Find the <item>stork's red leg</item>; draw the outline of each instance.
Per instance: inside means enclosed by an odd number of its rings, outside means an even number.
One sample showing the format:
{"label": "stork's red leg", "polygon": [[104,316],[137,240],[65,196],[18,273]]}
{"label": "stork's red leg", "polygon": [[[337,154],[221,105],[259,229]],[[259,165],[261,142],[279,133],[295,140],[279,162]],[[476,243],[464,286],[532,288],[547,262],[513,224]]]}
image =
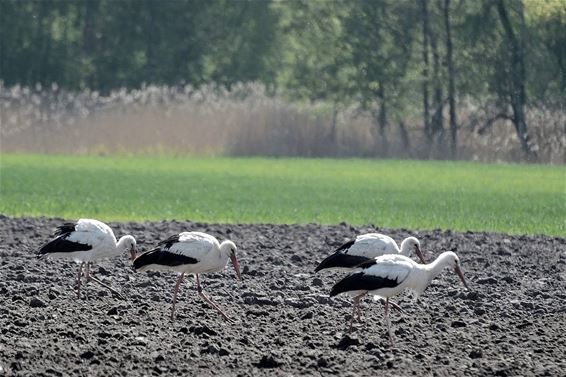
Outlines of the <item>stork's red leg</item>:
{"label": "stork's red leg", "polygon": [[174,320],[175,312],[176,299],[180,284],[183,278],[185,273],[183,271],[177,280],[175,287],[173,296],[173,300],[171,314],[171,320]]}
{"label": "stork's red leg", "polygon": [[90,272],[90,266],[91,262],[87,262],[86,275],[86,281],[87,283],[91,280],[99,284],[108,289],[119,297],[122,298],[124,297],[117,291],[93,276]]}
{"label": "stork's red leg", "polygon": [[[397,304],[391,301],[389,301],[389,305],[390,305],[397,310],[401,312],[403,312],[402,308]],[[381,297],[379,300],[384,306],[385,304],[385,299]]]}
{"label": "stork's red leg", "polygon": [[361,314],[360,307],[360,301],[363,296],[368,292],[366,292],[354,297],[354,301],[353,310],[351,318],[350,326],[348,331],[352,333],[353,324],[355,316],[357,313],[358,321],[360,321]]}
{"label": "stork's red leg", "polygon": [[81,299],[80,298],[80,294],[81,282],[82,272],[84,264],[84,262],[81,262],[79,266],[79,270],[77,278],[77,298]]}
{"label": "stork's red leg", "polygon": [[352,332],[355,315],[357,307],[359,301],[359,297],[355,296],[353,300],[354,301],[353,310],[351,317],[350,325],[348,331],[350,333]]}
{"label": "stork's red leg", "polygon": [[213,302],[211,298],[207,297],[202,290],[202,288],[200,284],[199,275],[200,274],[195,274],[195,277],[197,285],[197,291],[200,297],[206,302],[219,312],[222,317],[226,320],[229,321],[230,319],[222,310],[217,304]]}
{"label": "stork's red leg", "polygon": [[361,306],[360,302],[363,297],[368,293],[366,292],[367,293],[363,293],[358,296],[357,307],[357,319],[359,323],[361,320]]}
{"label": "stork's red leg", "polygon": [[389,298],[386,298],[385,301],[385,314],[387,326],[388,333],[390,341],[392,346],[394,345],[391,329],[391,327],[389,315]]}

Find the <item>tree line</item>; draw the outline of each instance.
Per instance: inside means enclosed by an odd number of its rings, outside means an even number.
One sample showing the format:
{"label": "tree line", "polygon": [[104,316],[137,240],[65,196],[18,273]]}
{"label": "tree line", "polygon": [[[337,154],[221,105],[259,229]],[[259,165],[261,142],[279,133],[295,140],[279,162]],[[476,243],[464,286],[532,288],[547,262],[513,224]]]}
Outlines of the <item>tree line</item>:
{"label": "tree line", "polygon": [[118,88],[137,88],[145,84],[202,86],[211,84],[230,89],[236,83],[261,82],[271,95],[279,95],[297,102],[326,102],[333,114],[333,125],[328,136],[329,144],[336,138],[336,118],[341,109],[354,106],[371,114],[374,121],[374,134],[379,155],[388,156],[387,130],[396,126],[409,145],[408,123],[418,123],[431,150],[445,150],[453,159],[458,157],[458,131],[465,121],[458,116],[466,108],[483,107],[490,115],[475,127],[484,132],[502,120],[512,122],[525,159],[536,159],[536,148],[528,131],[537,124],[528,124],[526,112],[534,108],[562,113],[566,97],[566,3],[561,0],[452,0],[254,1],[207,0],[173,1],[138,0],[38,1],[0,0],[0,79],[6,85],[56,85],[71,90],[89,88],[103,93]]}

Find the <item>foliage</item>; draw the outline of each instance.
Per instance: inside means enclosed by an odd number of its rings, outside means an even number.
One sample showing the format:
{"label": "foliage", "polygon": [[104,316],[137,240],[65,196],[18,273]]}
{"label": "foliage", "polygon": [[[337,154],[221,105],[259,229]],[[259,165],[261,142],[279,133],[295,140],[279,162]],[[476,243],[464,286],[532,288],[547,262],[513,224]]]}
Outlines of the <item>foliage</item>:
{"label": "foliage", "polygon": [[50,85],[54,83],[67,88],[87,88],[104,91],[122,87],[140,87],[143,83],[170,84],[190,83],[196,86],[213,81],[224,86],[237,82],[260,80],[268,83],[274,74],[268,56],[273,47],[274,30],[270,27],[274,21],[267,2],[236,2],[221,0],[212,2],[200,0],[182,1],[125,0],[121,1],[97,0],[80,2],[66,1],[49,2],[38,0],[25,1],[1,0],[0,8],[0,76],[6,84]]}
{"label": "foliage", "polygon": [[344,221],[354,224],[374,224],[381,227],[399,227],[415,229],[441,228],[459,230],[480,230],[510,233],[540,233],[565,236],[563,191],[564,171],[560,167],[480,164],[475,163],[312,159],[216,158],[152,158],[140,156],[108,157],[81,157],[25,155],[1,155],[0,213],[12,216],[55,216],[67,218],[94,217],[104,220],[189,219],[195,221],[239,223],[336,223]]}
{"label": "foliage", "polygon": [[[490,114],[479,127],[461,121],[451,131],[470,127],[473,131],[511,123],[515,127],[518,142],[526,158],[537,160],[540,147],[533,138],[541,124],[530,124],[524,113],[530,109],[564,112],[563,105],[566,101],[566,5],[562,0],[400,1],[391,0],[321,1],[233,1],[225,0],[203,1],[104,0],[80,1],[0,0],[0,78],[6,86],[21,85],[29,87],[57,85],[70,90],[89,89],[105,94],[121,88],[137,89],[147,85],[232,87],[238,83],[261,82],[271,94],[276,94],[294,102],[326,101],[335,121],[328,142],[336,144],[338,112],[354,106],[369,112],[378,126],[372,136],[379,155],[389,156],[387,130],[398,126],[409,149],[410,133],[403,127],[419,118],[419,134],[425,134],[431,145],[428,157],[442,157],[445,142],[447,103],[453,103],[460,109],[471,100]],[[447,71],[447,46],[453,45],[453,72]],[[454,83],[455,93],[446,94],[449,81]],[[453,30],[448,39],[446,24]]]}

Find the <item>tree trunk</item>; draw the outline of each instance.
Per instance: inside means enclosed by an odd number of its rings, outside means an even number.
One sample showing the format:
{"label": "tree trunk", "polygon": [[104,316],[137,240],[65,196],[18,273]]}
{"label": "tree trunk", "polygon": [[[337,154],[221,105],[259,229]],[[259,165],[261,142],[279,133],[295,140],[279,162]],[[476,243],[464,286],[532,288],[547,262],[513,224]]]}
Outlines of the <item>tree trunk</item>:
{"label": "tree trunk", "polygon": [[448,91],[449,111],[450,133],[451,138],[450,149],[452,159],[456,159],[458,154],[457,151],[457,134],[458,130],[455,105],[455,75],[453,65],[451,30],[450,23],[450,18],[449,14],[450,10],[450,0],[445,0],[444,5],[444,19],[446,34],[446,55],[448,74]]}
{"label": "tree trunk", "polygon": [[380,101],[376,119],[379,133],[380,142],[380,146],[377,155],[381,157],[388,157],[388,141],[386,132],[387,124],[387,108],[385,91],[383,83],[380,82],[377,92],[377,95]]}
{"label": "tree trunk", "polygon": [[429,30],[429,37],[433,61],[433,109],[432,120],[431,124],[433,136],[437,143],[438,152],[443,156],[443,151],[441,150],[443,147],[444,127],[443,122],[443,94],[441,78],[441,65],[437,42],[437,37],[430,27]]}
{"label": "tree trunk", "polygon": [[404,123],[402,119],[399,122],[399,129],[402,142],[404,151],[405,152],[407,157],[412,157],[411,151],[410,140],[408,133],[408,132]]}
{"label": "tree trunk", "polygon": [[420,0],[421,6],[421,15],[423,23],[423,27],[422,31],[423,39],[422,49],[423,63],[422,75],[423,81],[422,85],[423,97],[423,113],[424,129],[425,135],[430,145],[432,141],[432,133],[430,123],[429,94],[429,58],[428,45],[429,25],[427,4],[427,0]]}
{"label": "tree trunk", "polygon": [[329,149],[332,149],[335,156],[337,155],[336,151],[337,147],[337,124],[338,108],[335,104],[333,107],[331,122],[330,126],[330,130],[328,134],[328,143],[330,147]]}
{"label": "tree trunk", "polygon": [[[7,74],[4,69],[5,63],[5,44],[6,32],[3,32],[0,36],[0,77],[7,78]],[[0,25],[6,25],[5,16],[7,12],[7,7],[4,2],[0,1]],[[0,112],[0,124],[5,124],[1,121],[2,113],[4,112]]]}
{"label": "tree trunk", "polygon": [[86,66],[84,79],[89,88],[93,88],[97,86],[95,83],[95,72],[96,70],[93,66],[92,58],[94,54],[96,42],[95,34],[94,21],[96,17],[98,2],[92,1],[86,1],[84,4],[84,18],[82,38],[83,42],[82,48],[83,62]]}
{"label": "tree trunk", "polygon": [[155,15],[156,9],[154,5],[156,3],[152,1],[148,1],[146,5],[148,8],[148,22],[149,32],[146,36],[145,43],[146,41],[146,55],[147,59],[146,64],[146,77],[149,83],[155,83],[156,79],[157,79],[156,70],[157,65],[155,53],[155,47],[157,44],[158,35],[157,34],[158,30],[156,28]]}
{"label": "tree trunk", "polygon": [[[521,42],[518,39],[512,26],[503,0],[497,0],[497,10],[510,47],[511,58],[510,71],[510,100],[513,113],[513,121],[521,146],[523,152],[524,158],[528,160],[534,157],[530,148],[527,138],[527,127],[524,109],[526,103],[525,80],[524,53]],[[520,11],[522,17],[523,9],[521,6]]]}
{"label": "tree trunk", "polygon": [[48,8],[50,5],[45,2],[41,2],[39,5],[39,13],[36,24],[35,45],[40,50],[39,57],[35,62],[35,69],[32,70],[31,78],[30,82],[34,85],[39,83],[43,83],[45,76],[46,66],[48,66],[48,58],[49,42],[47,38],[47,30],[46,32],[47,24],[46,19],[48,16]]}

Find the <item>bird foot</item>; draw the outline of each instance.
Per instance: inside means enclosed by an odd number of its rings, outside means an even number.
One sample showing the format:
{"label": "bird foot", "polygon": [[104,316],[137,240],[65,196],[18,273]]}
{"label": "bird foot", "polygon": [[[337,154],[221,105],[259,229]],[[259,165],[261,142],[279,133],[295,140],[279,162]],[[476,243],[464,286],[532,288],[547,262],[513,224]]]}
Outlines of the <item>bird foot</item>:
{"label": "bird foot", "polygon": [[76,284],[75,286],[69,286],[69,289],[74,292],[79,300],[81,299],[81,290],[77,288]]}
{"label": "bird foot", "polygon": [[119,292],[103,282],[91,275],[88,278],[87,283],[92,280],[93,281],[108,289],[109,290],[120,299],[124,299],[124,296]]}
{"label": "bird foot", "polygon": [[[402,313],[404,313],[403,309],[397,304],[391,301],[389,301],[389,305],[390,305],[395,309],[401,312]],[[381,298],[379,300],[384,306],[385,304],[385,299]]]}
{"label": "bird foot", "polygon": [[395,303],[390,301],[389,304],[395,309],[402,313],[404,313],[404,311],[399,305]]}
{"label": "bird foot", "polygon": [[221,316],[225,321],[233,324],[237,322],[231,317],[230,317],[224,313],[223,312],[219,312]]}

